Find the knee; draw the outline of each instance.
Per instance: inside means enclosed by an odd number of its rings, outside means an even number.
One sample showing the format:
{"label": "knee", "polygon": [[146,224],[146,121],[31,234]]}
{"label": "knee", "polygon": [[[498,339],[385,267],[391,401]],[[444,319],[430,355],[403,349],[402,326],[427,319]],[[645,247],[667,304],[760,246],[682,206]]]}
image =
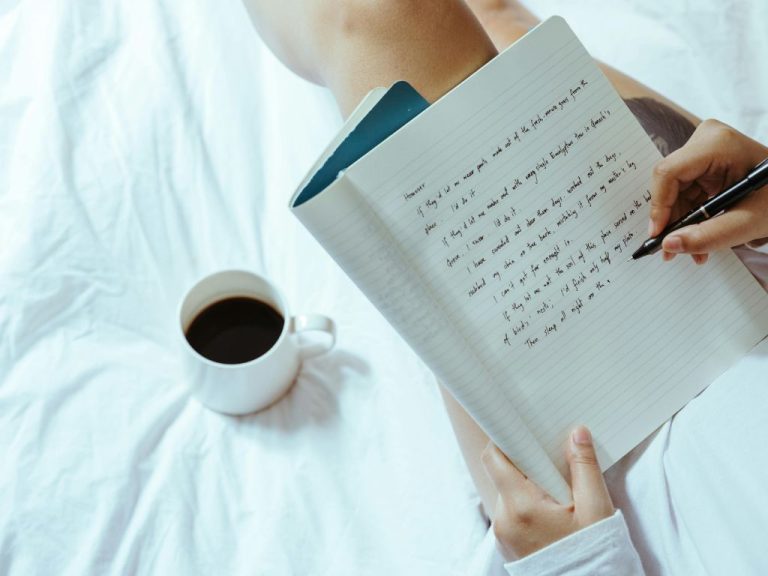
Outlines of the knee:
{"label": "knee", "polygon": [[339,0],[327,4],[337,4],[335,12],[337,31],[344,35],[356,35],[368,33],[378,28],[390,28],[394,25],[402,25],[413,21],[429,2],[422,0]]}
{"label": "knee", "polygon": [[451,9],[452,1],[440,0],[320,0],[322,6],[318,13],[319,32],[326,37],[332,36],[336,40],[362,39],[371,40],[395,41],[400,36],[413,33],[420,28],[424,30],[429,28],[428,23],[441,19]]}

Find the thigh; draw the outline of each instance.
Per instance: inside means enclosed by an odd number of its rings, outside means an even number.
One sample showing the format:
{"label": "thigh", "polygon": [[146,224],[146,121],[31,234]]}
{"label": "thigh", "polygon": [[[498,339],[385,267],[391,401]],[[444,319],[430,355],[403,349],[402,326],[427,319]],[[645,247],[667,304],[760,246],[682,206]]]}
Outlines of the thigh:
{"label": "thigh", "polygon": [[348,114],[368,91],[378,86],[387,86],[399,80],[407,80],[430,101],[434,101],[497,54],[494,45],[469,8],[461,0],[281,0],[244,0],[253,20],[264,39],[283,61],[300,74],[331,89],[344,115]]}

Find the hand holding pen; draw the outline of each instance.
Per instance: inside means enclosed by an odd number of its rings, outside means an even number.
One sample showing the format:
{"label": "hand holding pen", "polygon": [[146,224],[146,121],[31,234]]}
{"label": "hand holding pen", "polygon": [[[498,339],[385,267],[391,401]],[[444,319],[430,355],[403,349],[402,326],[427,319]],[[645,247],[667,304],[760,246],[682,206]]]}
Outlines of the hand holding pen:
{"label": "hand holding pen", "polygon": [[[709,119],[700,125],[685,145],[656,164],[653,176],[649,236],[654,237],[662,234],[667,226],[751,175],[757,175],[765,179],[763,162],[768,158],[768,148],[720,122]],[[701,214],[691,216],[695,221],[703,219],[700,223],[679,228],[666,234],[661,245],[664,259],[671,260],[677,253],[689,253],[698,264],[706,262],[709,252],[750,242],[768,242],[768,186],[758,184],[748,191],[750,182],[745,182],[732,198],[738,197],[738,202],[726,199],[714,203],[715,209],[724,202],[726,211],[719,215],[707,214],[705,219]],[[656,243],[648,241],[648,254]]]}

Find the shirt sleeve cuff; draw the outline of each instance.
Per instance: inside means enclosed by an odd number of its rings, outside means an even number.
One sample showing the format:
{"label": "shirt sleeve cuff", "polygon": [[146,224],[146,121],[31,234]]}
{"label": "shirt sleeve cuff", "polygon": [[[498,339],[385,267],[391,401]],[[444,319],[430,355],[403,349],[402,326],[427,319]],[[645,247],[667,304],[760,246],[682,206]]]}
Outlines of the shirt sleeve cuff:
{"label": "shirt sleeve cuff", "polygon": [[603,576],[621,574],[627,576],[642,576],[644,572],[638,555],[631,542],[628,530],[622,513],[619,509],[611,517],[604,519],[562,539],[520,560],[507,563],[504,566],[510,576]]}

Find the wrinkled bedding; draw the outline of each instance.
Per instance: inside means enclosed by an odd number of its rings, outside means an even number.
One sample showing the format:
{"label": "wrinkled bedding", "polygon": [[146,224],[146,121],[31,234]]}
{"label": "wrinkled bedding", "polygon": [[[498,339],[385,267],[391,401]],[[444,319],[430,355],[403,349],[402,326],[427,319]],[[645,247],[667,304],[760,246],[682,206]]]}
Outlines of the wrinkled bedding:
{"label": "wrinkled bedding", "polygon": [[[342,122],[328,94],[287,72],[261,44],[239,2],[0,0],[0,451],[0,573],[15,576],[37,574],[314,574],[323,575],[466,574],[488,532],[431,374],[288,212],[287,197]],[[542,1],[530,6],[540,16],[562,13],[593,53],[681,103],[699,116],[716,116],[768,141],[767,5],[762,0],[648,3],[637,0]],[[291,394],[266,413],[236,418],[214,414],[189,398],[181,371],[175,313],[184,290],[205,273],[239,266],[269,275],[284,291],[293,310],[332,315],[339,327],[338,346],[329,356],[308,360]],[[691,452],[712,425],[706,411],[689,410],[688,427],[668,427],[613,471],[612,485],[651,573],[682,573],[696,561],[718,567],[739,561],[716,551],[701,531],[717,508],[700,509],[672,455]],[[737,411],[742,422],[752,423],[755,407],[768,401],[756,377],[745,377],[746,396],[704,393],[698,400]],[[672,528],[658,529],[654,516],[672,521]],[[744,496],[766,499],[751,483]],[[730,511],[728,527],[739,526],[737,512]],[[712,474],[704,465],[695,475]]]}

